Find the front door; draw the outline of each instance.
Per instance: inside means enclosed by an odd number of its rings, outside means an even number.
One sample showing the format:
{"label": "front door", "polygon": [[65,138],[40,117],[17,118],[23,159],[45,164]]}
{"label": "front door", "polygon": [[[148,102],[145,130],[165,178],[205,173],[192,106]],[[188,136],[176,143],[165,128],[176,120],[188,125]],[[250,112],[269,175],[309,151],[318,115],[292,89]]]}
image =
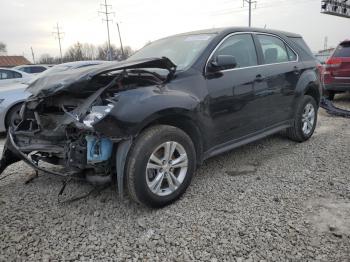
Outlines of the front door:
{"label": "front door", "polygon": [[236,67],[229,69],[224,69],[215,73],[207,73],[207,83],[209,95],[209,113],[214,126],[214,136],[210,142],[214,145],[220,144],[246,136],[258,130],[261,124],[259,118],[259,109],[256,98],[255,90],[263,90],[267,88],[266,82],[261,77],[260,68],[258,65],[258,57],[252,35],[249,33],[242,33],[238,34],[234,34],[228,37],[222,42],[209,60],[209,65],[217,57],[223,55],[229,55],[234,57],[236,62]]}

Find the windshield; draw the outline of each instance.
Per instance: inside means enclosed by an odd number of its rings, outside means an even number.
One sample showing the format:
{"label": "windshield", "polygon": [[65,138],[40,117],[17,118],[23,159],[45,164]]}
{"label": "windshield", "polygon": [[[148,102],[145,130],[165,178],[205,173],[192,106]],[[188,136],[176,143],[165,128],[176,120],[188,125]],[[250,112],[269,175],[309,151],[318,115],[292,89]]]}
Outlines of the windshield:
{"label": "windshield", "polygon": [[136,53],[128,59],[129,61],[148,58],[154,58],[167,57],[177,66],[177,70],[183,70],[189,68],[195,60],[215,36],[214,34],[194,34],[192,35],[188,35],[176,36],[170,37],[153,42],[143,48]]}

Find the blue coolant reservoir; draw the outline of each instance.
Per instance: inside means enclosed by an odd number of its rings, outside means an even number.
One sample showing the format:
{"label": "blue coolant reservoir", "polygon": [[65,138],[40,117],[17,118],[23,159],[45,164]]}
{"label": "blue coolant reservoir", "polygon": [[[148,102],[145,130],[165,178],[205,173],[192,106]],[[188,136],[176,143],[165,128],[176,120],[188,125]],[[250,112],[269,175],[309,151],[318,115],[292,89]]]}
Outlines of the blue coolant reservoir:
{"label": "blue coolant reservoir", "polygon": [[91,164],[98,163],[106,161],[110,158],[112,153],[113,145],[112,141],[106,138],[99,138],[92,136],[86,136],[87,146],[87,162]]}

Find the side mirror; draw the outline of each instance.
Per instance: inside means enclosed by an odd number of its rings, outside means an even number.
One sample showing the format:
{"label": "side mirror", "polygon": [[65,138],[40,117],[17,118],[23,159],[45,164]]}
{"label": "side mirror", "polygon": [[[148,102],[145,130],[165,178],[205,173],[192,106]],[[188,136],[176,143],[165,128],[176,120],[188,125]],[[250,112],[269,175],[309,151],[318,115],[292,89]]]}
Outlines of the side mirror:
{"label": "side mirror", "polygon": [[215,72],[228,69],[232,69],[236,67],[237,65],[237,63],[235,57],[230,55],[219,55],[213,59],[210,64],[210,70],[211,72]]}

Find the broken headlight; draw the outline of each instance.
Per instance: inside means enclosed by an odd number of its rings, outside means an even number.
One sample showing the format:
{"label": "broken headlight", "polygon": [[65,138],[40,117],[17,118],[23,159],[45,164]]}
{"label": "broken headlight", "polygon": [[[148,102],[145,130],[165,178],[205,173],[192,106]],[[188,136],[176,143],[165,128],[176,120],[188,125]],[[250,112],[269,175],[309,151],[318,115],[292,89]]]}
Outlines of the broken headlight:
{"label": "broken headlight", "polygon": [[83,121],[84,124],[89,127],[92,127],[92,125],[104,118],[104,117],[110,113],[114,106],[113,104],[109,104],[106,106],[93,106],[90,111],[90,112],[85,118]]}

